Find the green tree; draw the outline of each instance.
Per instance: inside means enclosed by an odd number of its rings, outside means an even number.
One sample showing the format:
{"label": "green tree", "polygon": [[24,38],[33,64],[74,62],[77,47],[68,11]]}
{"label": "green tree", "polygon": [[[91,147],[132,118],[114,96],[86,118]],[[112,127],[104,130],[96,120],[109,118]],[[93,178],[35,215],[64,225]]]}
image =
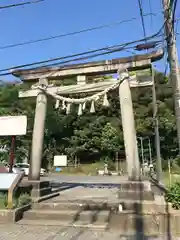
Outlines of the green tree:
{"label": "green tree", "polygon": [[116,152],[120,150],[122,140],[122,136],[119,132],[115,127],[113,127],[111,123],[107,123],[104,127],[102,132],[101,141],[101,149],[105,154],[105,155],[110,157],[114,155],[115,153]]}
{"label": "green tree", "polygon": [[[96,104],[96,113],[93,114],[89,113],[89,105],[82,116],[77,116],[77,110],[76,106],[72,106],[72,112],[67,116],[63,110],[54,110],[54,101],[48,98],[48,105],[44,141],[43,166],[50,166],[53,162],[53,156],[56,154],[67,154],[72,157],[76,155],[80,158],[82,162],[88,162],[97,161],[108,154],[111,155],[115,151],[124,149],[122,126],[121,125],[120,106],[119,102],[118,89],[109,92],[108,97],[110,104],[110,108],[104,108],[100,102]],[[0,116],[7,115],[27,115],[28,119],[28,127],[26,136],[17,137],[16,146],[16,155],[20,162],[28,153],[31,147],[32,134],[34,118],[35,102],[35,98],[19,99],[18,96],[19,89],[29,89],[30,85],[17,83],[11,84],[0,83]],[[161,152],[163,159],[175,158],[178,152],[177,146],[176,129],[172,89],[167,82],[167,78],[161,73],[156,72],[155,77],[158,105],[159,129],[161,140]],[[152,145],[153,155],[155,157],[154,127],[152,97],[152,87],[144,88],[131,88],[136,125],[137,136],[150,137]],[[0,145],[6,144],[10,147],[10,137],[0,137]],[[74,79],[68,79],[67,85],[74,83]],[[84,97],[83,93],[74,97]],[[144,147],[148,150],[148,141]]]}

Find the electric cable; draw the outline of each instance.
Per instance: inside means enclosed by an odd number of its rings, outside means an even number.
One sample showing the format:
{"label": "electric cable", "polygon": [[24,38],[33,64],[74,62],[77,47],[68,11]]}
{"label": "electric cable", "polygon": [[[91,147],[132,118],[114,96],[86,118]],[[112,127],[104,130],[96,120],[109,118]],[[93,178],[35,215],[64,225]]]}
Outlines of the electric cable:
{"label": "electric cable", "polygon": [[[50,64],[27,69],[23,69],[26,71],[31,70],[35,71],[34,74],[40,73],[44,73],[49,71],[49,70],[53,71],[57,71],[57,69],[49,69],[48,67],[58,66],[63,65],[63,66],[60,67],[64,68],[69,67],[76,68],[80,65],[78,63],[76,67],[75,64],[71,65],[64,65],[65,64],[72,62],[75,62],[85,60],[96,57],[109,54],[112,53],[119,52],[123,50],[127,51],[125,50],[129,49],[127,48],[122,47],[122,48],[113,49],[113,50],[102,53],[98,53],[89,55],[84,57],[81,57],[64,61],[53,63]],[[12,74],[12,72],[6,72],[8,73],[4,73],[0,74],[0,76],[4,76]],[[14,71],[14,68],[10,68],[9,70]],[[0,72],[3,72],[3,70],[0,70]],[[36,71],[36,69],[38,70],[39,68],[39,71]],[[90,65],[93,66],[93,65],[94,64]],[[31,72],[30,74],[32,74]],[[18,69],[17,70],[18,72]]]}
{"label": "electric cable", "polygon": [[[4,45],[6,46],[0,46],[0,50],[11,48],[28,45],[37,43],[42,42],[43,42],[55,39],[63,38],[69,36],[77,35],[83,33],[89,32],[102,29],[107,28],[113,27],[121,24],[131,22],[138,19],[137,17],[132,17],[134,18],[118,21],[107,24],[99,25],[100,26],[95,26],[90,28],[82,29],[78,31],[70,32],[68,33],[51,36],[49,37],[41,38],[34,40],[26,41],[14,44]],[[151,13],[147,13],[147,14],[142,15],[144,16],[155,15],[157,14]]]}
{"label": "electric cable", "polygon": [[138,0],[138,4],[140,12],[141,20],[143,31],[144,38],[146,38],[146,32],[144,19],[143,14],[142,1],[140,0]]}
{"label": "electric cable", "polygon": [[[97,49],[81,53],[71,55],[62,57],[55,58],[42,61],[35,62],[21,65],[16,66],[8,68],[2,69],[0,69],[0,72],[3,72],[16,69],[21,68],[32,66],[40,64],[42,64],[59,60],[67,59],[68,58],[75,57],[91,53],[94,53],[99,51],[103,51],[107,50],[111,48],[124,47],[140,42],[142,42],[146,40],[150,40],[155,38],[158,37],[162,36],[162,34],[161,33],[164,27],[165,21],[160,29],[154,34],[145,38],[140,39],[133,41],[118,45],[111,46]],[[9,73],[4,73],[0,75],[1,76],[10,75],[11,73],[7,72]],[[159,42],[161,42],[160,40]],[[108,52],[107,54],[109,54]],[[117,52],[117,49],[116,50]]]}
{"label": "electric cable", "polygon": [[45,1],[43,0],[36,0],[32,1],[29,1],[21,3],[13,4],[2,6],[0,6],[0,10],[10,8],[18,7],[26,5],[34,4]]}
{"label": "electric cable", "polygon": [[153,29],[153,21],[152,8],[151,0],[149,0],[149,4],[150,14],[151,26],[152,31]]}
{"label": "electric cable", "polygon": [[[72,55],[64,56],[65,57],[60,57],[43,61],[30,63],[31,64],[26,64],[13,67],[10,68],[0,69],[0,72],[8,71],[17,69],[31,66],[41,64],[47,63],[55,61],[67,59],[68,58],[82,56],[87,54],[94,53],[101,51],[105,51],[107,52],[101,53],[99,53],[83,57],[72,59],[66,61],[53,63],[46,65],[35,67],[32,70],[34,70],[38,68],[50,67],[55,66],[61,64],[77,61],[81,60],[85,60],[91,58],[93,58],[99,56],[106,55],[112,53],[119,52],[123,50],[125,50],[129,49],[124,47],[129,44],[123,44],[125,45],[113,46],[100,49],[96,49],[91,51],[84,52]],[[12,73],[7,72],[9,73],[0,74],[0,76],[8,75]],[[135,49],[135,47],[131,47],[131,49]],[[30,69],[23,69],[26,70],[31,70],[31,67]],[[160,42],[162,41],[157,41],[157,43]],[[109,49],[113,48],[112,49],[112,50]]]}

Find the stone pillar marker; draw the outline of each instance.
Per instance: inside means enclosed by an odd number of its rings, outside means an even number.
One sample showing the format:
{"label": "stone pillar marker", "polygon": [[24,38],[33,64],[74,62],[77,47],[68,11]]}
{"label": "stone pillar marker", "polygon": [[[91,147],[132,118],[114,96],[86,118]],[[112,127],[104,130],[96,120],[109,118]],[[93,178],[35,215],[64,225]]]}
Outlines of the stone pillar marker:
{"label": "stone pillar marker", "polygon": [[123,132],[125,149],[127,166],[128,178],[129,180],[136,181],[140,180],[140,166],[138,152],[137,142],[136,137],[135,122],[134,117],[132,100],[129,81],[128,76],[128,73],[121,73],[122,77],[127,77],[120,85],[119,88],[119,93],[120,103],[121,113]]}
{"label": "stone pillar marker", "polygon": [[[44,135],[44,131],[46,115],[47,103],[47,98],[46,94],[42,91],[40,91],[37,96],[36,100],[36,104],[35,115],[33,131],[32,142],[32,146],[30,164],[30,170],[29,177],[28,179],[32,181],[36,181],[40,180],[40,173],[42,158],[43,145]],[[46,79],[40,79],[39,83],[45,85],[47,85],[48,84]]]}

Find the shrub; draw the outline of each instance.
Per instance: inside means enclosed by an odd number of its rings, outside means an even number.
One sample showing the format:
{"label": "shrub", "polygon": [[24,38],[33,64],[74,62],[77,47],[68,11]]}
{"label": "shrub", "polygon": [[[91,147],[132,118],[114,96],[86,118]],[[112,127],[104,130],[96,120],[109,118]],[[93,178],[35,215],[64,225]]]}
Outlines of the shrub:
{"label": "shrub", "polygon": [[4,208],[3,209],[7,207],[7,194],[3,192],[1,192],[0,195],[0,208]]}
{"label": "shrub", "polygon": [[180,182],[176,182],[170,187],[169,188],[167,192],[165,198],[167,199],[165,200],[172,203],[172,207],[176,209],[180,209]]}
{"label": "shrub", "polygon": [[23,194],[21,194],[17,200],[17,207],[19,207],[29,204],[31,202],[31,198],[29,194],[25,193]]}

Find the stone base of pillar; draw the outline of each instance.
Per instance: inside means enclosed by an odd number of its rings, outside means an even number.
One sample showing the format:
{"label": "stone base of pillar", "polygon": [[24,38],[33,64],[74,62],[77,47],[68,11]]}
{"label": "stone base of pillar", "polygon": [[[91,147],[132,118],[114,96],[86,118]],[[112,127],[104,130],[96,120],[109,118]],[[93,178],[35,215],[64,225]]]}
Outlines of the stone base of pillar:
{"label": "stone base of pillar", "polygon": [[145,201],[154,201],[154,194],[151,188],[151,183],[148,181],[126,181],[120,183],[120,188],[118,192],[118,198],[121,199]]}
{"label": "stone base of pillar", "polygon": [[128,177],[128,180],[131,182],[138,182],[136,181],[140,182],[142,180],[141,177]]}
{"label": "stone base of pillar", "polygon": [[41,181],[36,181],[28,180],[27,183],[28,184],[30,185],[32,190],[31,191],[31,195],[32,199],[36,199],[50,194],[52,189],[51,188],[49,181],[45,181],[39,180]]}

